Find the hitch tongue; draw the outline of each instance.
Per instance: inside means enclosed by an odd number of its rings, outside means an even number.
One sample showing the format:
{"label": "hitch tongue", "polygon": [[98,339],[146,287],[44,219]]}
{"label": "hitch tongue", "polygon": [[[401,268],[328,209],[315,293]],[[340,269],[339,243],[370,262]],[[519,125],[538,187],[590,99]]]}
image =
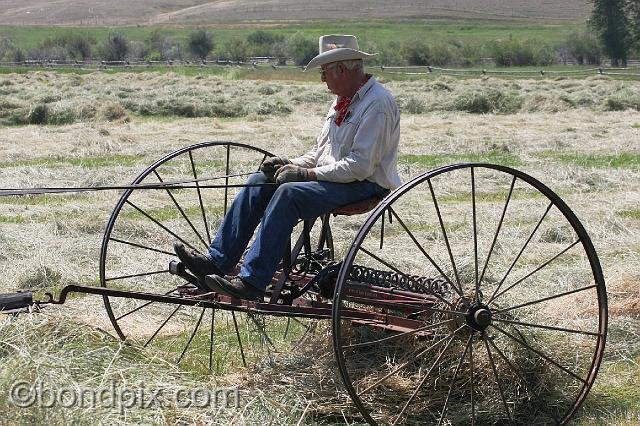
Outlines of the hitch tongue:
{"label": "hitch tongue", "polygon": [[29,291],[22,292],[4,294],[0,294],[0,313],[12,313],[23,312],[27,310],[34,305],[33,297],[33,293]]}

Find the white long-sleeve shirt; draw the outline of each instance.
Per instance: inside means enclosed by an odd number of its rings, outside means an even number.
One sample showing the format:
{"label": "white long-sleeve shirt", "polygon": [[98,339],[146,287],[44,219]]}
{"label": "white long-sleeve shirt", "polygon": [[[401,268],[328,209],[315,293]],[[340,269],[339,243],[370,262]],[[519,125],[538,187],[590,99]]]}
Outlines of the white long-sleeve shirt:
{"label": "white long-sleeve shirt", "polygon": [[392,190],[400,186],[401,181],[397,171],[397,160],[400,130],[400,115],[394,97],[372,77],[354,94],[345,118],[339,127],[335,122],[337,99],[333,102],[326,117],[325,123],[312,149],[300,157],[292,159],[293,163],[301,166],[314,168],[318,180],[346,183],[365,180],[372,181],[385,188]]}

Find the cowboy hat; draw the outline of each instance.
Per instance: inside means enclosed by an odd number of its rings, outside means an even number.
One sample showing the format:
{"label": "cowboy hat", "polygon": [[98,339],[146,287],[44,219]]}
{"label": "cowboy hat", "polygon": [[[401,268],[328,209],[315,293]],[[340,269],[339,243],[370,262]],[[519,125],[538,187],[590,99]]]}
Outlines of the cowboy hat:
{"label": "cowboy hat", "polygon": [[319,38],[319,54],[309,61],[305,69],[319,67],[325,64],[334,62],[369,58],[375,55],[363,52],[359,50],[358,43],[356,37],[352,35],[324,35]]}

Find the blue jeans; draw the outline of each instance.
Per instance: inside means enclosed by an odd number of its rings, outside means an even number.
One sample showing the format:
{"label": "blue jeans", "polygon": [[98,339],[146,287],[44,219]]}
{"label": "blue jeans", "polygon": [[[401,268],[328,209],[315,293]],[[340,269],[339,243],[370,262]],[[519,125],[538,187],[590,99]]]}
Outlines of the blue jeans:
{"label": "blue jeans", "polygon": [[[293,229],[300,219],[304,220],[316,218],[338,207],[385,194],[387,190],[374,183],[366,181],[358,181],[350,183],[340,183],[320,181],[292,182],[279,185],[249,186],[243,188],[236,197],[224,218],[209,248],[209,257],[225,273],[229,273],[236,266],[260,222],[262,222],[255,239],[245,256],[239,275],[246,282],[259,289],[265,289],[270,282],[283,256]],[[247,185],[258,185],[266,183],[266,177],[261,171],[250,176]]]}

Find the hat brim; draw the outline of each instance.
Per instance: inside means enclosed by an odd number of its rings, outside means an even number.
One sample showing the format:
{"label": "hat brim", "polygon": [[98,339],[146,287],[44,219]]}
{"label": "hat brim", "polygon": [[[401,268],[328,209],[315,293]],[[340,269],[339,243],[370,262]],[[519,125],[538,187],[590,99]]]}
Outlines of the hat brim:
{"label": "hat brim", "polygon": [[376,55],[349,48],[337,48],[322,53],[316,56],[306,65],[305,70],[312,68],[316,68],[326,64],[334,62],[369,58]]}

